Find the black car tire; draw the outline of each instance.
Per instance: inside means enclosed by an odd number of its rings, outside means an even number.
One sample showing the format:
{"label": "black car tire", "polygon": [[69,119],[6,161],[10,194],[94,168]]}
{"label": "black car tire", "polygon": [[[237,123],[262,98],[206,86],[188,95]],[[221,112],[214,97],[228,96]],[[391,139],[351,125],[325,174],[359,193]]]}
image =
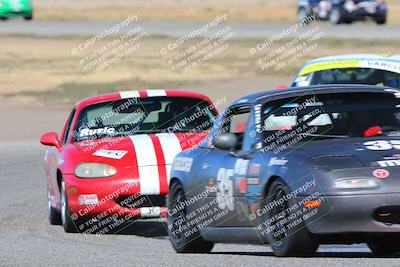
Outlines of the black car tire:
{"label": "black car tire", "polygon": [[400,243],[399,245],[400,240],[396,239],[386,240],[388,239],[384,239],[382,240],[376,241],[368,243],[368,246],[372,252],[376,255],[381,256],[393,254],[400,252]]}
{"label": "black car tire", "polygon": [[47,193],[48,201],[48,215],[49,221],[51,225],[61,225],[61,216],[60,212],[55,209],[55,208],[51,206],[51,198],[49,189]]}
{"label": "black car tire", "polygon": [[[314,255],[318,248],[318,244],[308,231],[304,222],[303,222],[289,229],[288,229],[283,238],[277,237],[274,236],[275,230],[268,231],[266,237],[275,255],[279,257],[289,257],[298,256],[305,257]],[[278,179],[272,183],[268,191],[264,204],[265,205],[282,196],[290,193],[288,186],[282,180]],[[278,215],[283,210],[287,210],[287,208],[295,204],[295,200],[290,199],[283,204],[283,205],[288,207],[278,206],[268,211],[262,219],[264,224],[268,219]],[[285,217],[290,217],[296,210],[290,210]]]}
{"label": "black car tire", "polygon": [[71,214],[68,207],[68,198],[66,192],[65,184],[63,180],[61,183],[61,222],[63,226],[65,232],[70,233],[77,233],[78,231],[77,227],[76,227],[74,222],[71,217]]}
{"label": "black car tire", "polygon": [[33,15],[28,15],[30,16],[26,16],[25,15],[24,20],[29,21],[33,19]]}
{"label": "black car tire", "polygon": [[345,19],[344,18],[343,23],[348,24],[352,24],[354,21],[350,19]]}
{"label": "black car tire", "polygon": [[378,25],[382,25],[386,24],[387,20],[387,19],[384,15],[384,17],[375,18],[377,19],[375,20]]}
{"label": "black car tire", "polygon": [[9,20],[8,19],[8,17],[4,17],[0,16],[0,20],[3,21]]}
{"label": "black car tire", "polygon": [[[173,214],[169,214],[167,221],[168,231],[171,243],[174,249],[177,253],[209,253],[212,249],[215,243],[206,241],[201,237],[195,224],[194,224],[188,229],[183,232],[178,229],[182,229],[186,225],[182,218],[186,218],[187,212],[186,208],[179,209],[179,212],[174,212],[178,206],[186,199],[182,185],[176,182],[172,184],[168,194],[168,210],[173,212]],[[185,235],[186,231],[190,233],[190,238]]]}
{"label": "black car tire", "polygon": [[343,21],[343,17],[340,10],[341,9],[335,8],[330,12],[329,19],[331,23],[337,25],[342,23]]}

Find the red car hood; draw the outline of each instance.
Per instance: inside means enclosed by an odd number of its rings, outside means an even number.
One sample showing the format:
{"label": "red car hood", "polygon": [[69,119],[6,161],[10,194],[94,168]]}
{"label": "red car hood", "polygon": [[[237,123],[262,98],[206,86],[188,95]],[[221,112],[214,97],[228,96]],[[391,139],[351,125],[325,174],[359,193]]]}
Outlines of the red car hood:
{"label": "red car hood", "polygon": [[105,138],[96,140],[77,142],[73,144],[83,153],[84,161],[87,162],[112,163],[115,167],[129,167],[163,165],[171,165],[175,155],[183,150],[189,149],[199,143],[209,132],[203,132],[201,133],[176,133],[144,134],[129,136],[109,138]]}

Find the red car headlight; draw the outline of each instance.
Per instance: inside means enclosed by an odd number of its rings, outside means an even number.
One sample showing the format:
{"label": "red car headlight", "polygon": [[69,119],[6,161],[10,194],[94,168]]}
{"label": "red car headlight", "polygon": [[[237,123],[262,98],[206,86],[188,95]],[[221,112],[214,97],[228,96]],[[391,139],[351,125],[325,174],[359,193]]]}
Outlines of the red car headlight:
{"label": "red car headlight", "polygon": [[84,178],[100,178],[109,177],[115,175],[117,172],[116,168],[112,166],[106,164],[98,163],[82,163],[77,166],[75,170],[75,174],[77,177]]}

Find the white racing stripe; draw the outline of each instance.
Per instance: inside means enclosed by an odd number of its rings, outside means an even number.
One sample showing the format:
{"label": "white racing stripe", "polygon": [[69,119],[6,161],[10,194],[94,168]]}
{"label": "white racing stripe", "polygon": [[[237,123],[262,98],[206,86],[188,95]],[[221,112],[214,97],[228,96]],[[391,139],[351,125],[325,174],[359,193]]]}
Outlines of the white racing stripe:
{"label": "white racing stripe", "polygon": [[164,153],[165,163],[168,164],[172,164],[173,160],[176,155],[177,154],[182,151],[180,143],[178,138],[175,134],[171,133],[161,133],[156,135],[159,139]]}
{"label": "white racing stripe", "polygon": [[178,137],[174,134],[167,133],[164,133],[160,134],[156,134],[160,141],[161,146],[163,151],[166,165],[167,176],[168,184],[169,184],[170,179],[171,165],[175,156],[180,152],[182,151],[180,143]]}
{"label": "white racing stripe", "polygon": [[137,135],[133,136],[129,136],[134,145],[138,164],[140,184],[140,194],[160,194],[160,185],[158,169],[158,164],[154,147],[153,143],[149,135]]}
{"label": "white racing stripe", "polygon": [[166,91],[164,90],[159,89],[155,90],[146,90],[148,97],[166,96]]}
{"label": "white racing stripe", "polygon": [[120,95],[121,99],[131,98],[135,98],[140,97],[139,92],[137,91],[123,91],[119,93],[121,94]]}
{"label": "white racing stripe", "polygon": [[161,208],[159,207],[141,207],[140,209],[141,217],[159,217],[161,213]]}

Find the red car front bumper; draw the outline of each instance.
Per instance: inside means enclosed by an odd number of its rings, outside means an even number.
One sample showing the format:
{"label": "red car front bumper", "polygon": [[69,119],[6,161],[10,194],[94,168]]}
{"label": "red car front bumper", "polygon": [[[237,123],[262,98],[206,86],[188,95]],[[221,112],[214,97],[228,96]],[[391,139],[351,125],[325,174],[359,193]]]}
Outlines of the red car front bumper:
{"label": "red car front bumper", "polygon": [[73,220],[82,219],[93,219],[100,221],[105,218],[112,217],[118,218],[127,221],[143,218],[148,218],[165,217],[167,214],[167,209],[165,206],[165,196],[166,192],[163,192],[159,195],[141,195],[138,179],[124,178],[86,179],[82,179],[72,175],[65,175],[64,180],[66,187],[68,202],[68,209]]}

